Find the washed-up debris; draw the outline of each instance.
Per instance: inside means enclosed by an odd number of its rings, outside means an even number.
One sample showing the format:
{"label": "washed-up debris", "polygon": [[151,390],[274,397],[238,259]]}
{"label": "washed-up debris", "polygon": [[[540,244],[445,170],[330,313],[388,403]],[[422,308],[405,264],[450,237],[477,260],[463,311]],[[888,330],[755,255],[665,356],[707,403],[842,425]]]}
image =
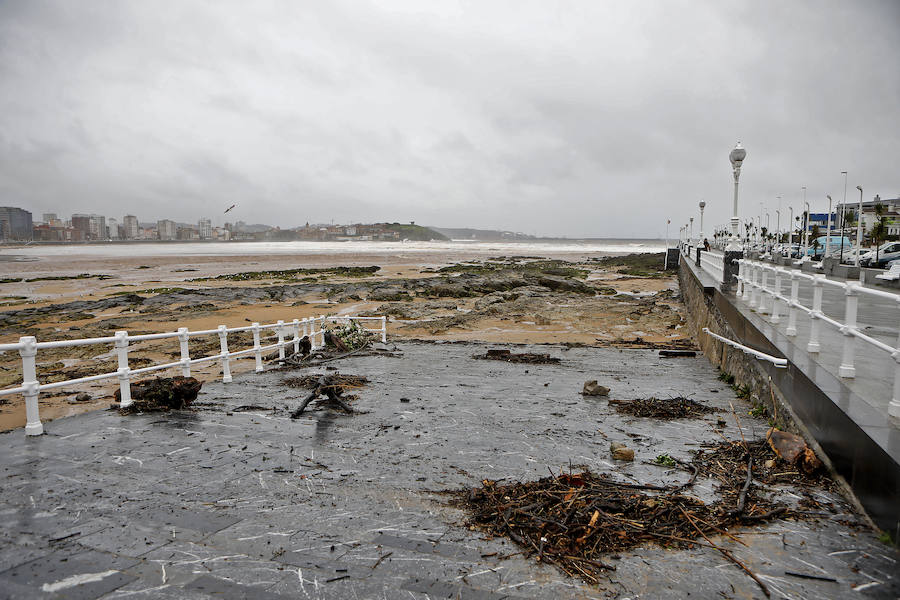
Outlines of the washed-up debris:
{"label": "washed-up debris", "polygon": [[[202,386],[201,382],[197,378],[177,376],[170,378],[156,378],[132,382],[130,386],[132,400],[132,404],[126,407],[120,407],[119,411],[123,414],[130,414],[138,412],[164,411],[188,408],[196,398]],[[120,390],[115,390],[115,402],[121,402]]]}
{"label": "washed-up debris", "polygon": [[302,400],[300,406],[291,413],[291,419],[299,418],[309,404],[320,396],[324,396],[328,402],[350,413],[356,412],[347,402],[356,398],[352,396],[343,396],[344,390],[360,388],[365,385],[368,381],[365,377],[349,375],[345,376],[336,373],[332,375],[312,376],[285,379],[284,382],[291,387],[302,387],[311,389],[310,393]]}
{"label": "washed-up debris", "polygon": [[822,468],[822,463],[801,436],[771,428],[767,433],[766,440],[777,456],[789,464],[797,466],[808,474],[814,473]]}
{"label": "washed-up debris", "polygon": [[610,445],[611,454],[613,459],[627,461],[634,461],[634,450],[627,448],[624,444],[617,442],[612,442]]}
{"label": "washed-up debris", "polygon": [[473,358],[485,360],[495,360],[513,363],[540,364],[556,364],[560,363],[560,358],[552,357],[548,354],[526,353],[521,353],[513,354],[510,350],[502,349],[491,349],[482,355],[475,355]]}
{"label": "washed-up debris", "polygon": [[597,380],[592,380],[584,383],[582,394],[586,396],[607,396],[611,392],[609,388],[598,384]]}
{"label": "washed-up debris", "polygon": [[675,357],[696,357],[696,351],[686,350],[664,350],[659,350],[659,356],[668,358]]}
{"label": "washed-up debris", "polygon": [[[731,527],[762,523],[781,517],[802,518],[823,513],[807,513],[803,501],[796,507],[779,503],[752,484],[803,483],[805,487],[817,484],[827,488],[834,484],[824,473],[813,476],[790,469],[763,441],[749,442],[735,441],[698,453],[690,464],[663,454],[654,464],[691,471],[691,477],[686,483],[664,486],[617,481],[608,476],[587,471],[549,476],[538,481],[503,484],[483,479],[481,487],[454,492],[451,503],[470,512],[469,525],[494,536],[505,535],[521,546],[525,554],[545,563],[553,564],[569,575],[579,577],[590,583],[598,583],[604,570],[616,568],[604,562],[604,555],[623,551],[653,542],[665,547],[690,548],[696,545],[714,548],[753,578],[768,597],[768,590],[763,582],[729,551],[716,545],[710,538],[721,535],[734,538],[728,531]],[[710,505],[684,495],[683,490],[693,485],[698,475],[718,479],[720,499]],[[612,452],[627,450],[623,444],[611,443]],[[769,460],[776,460],[775,468],[759,467]]]}
{"label": "washed-up debris", "polygon": [[626,401],[620,400],[610,400],[609,403],[614,406],[619,413],[640,417],[648,417],[660,419],[674,419],[690,417],[698,417],[704,414],[717,411],[715,409],[685,397],[676,397],[668,399],[659,399],[653,397]]}

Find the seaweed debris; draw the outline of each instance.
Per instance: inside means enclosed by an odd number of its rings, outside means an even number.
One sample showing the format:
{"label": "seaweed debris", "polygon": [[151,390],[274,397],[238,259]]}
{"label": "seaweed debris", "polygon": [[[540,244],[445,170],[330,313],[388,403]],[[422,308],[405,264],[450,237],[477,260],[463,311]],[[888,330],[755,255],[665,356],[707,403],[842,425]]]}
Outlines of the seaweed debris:
{"label": "seaweed debris", "polygon": [[676,397],[669,399],[659,399],[652,397],[651,398],[630,400],[631,401],[613,400],[609,401],[619,413],[640,417],[648,417],[662,419],[696,418],[704,414],[715,412],[717,410],[713,408],[685,397]]}
{"label": "seaweed debris", "polygon": [[540,364],[556,364],[560,363],[560,358],[552,357],[548,354],[528,353],[521,353],[513,354],[510,350],[500,349],[490,349],[485,354],[473,356],[473,358],[483,360],[495,360],[513,363]]}

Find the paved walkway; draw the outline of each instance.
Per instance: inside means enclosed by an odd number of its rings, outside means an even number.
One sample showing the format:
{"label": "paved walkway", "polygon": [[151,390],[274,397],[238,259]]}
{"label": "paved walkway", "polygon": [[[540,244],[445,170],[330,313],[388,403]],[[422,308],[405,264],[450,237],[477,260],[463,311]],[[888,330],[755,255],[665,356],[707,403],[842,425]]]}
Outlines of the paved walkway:
{"label": "paved walkway", "polygon": [[[888,404],[892,398],[896,364],[890,354],[866,342],[856,339],[855,359],[856,374],[854,378],[840,378],[842,383],[863,400],[883,417],[885,425],[900,429],[900,419],[889,417]],[[867,335],[892,346],[897,347],[900,330],[900,296],[896,294],[897,300],[862,294],[859,300],[857,322],[861,330]],[[823,322],[820,328],[820,353],[807,353],[808,360],[836,376],[842,360],[844,337],[837,329]],[[845,296],[842,289],[826,285],[823,287],[822,310],[826,315],[840,322],[845,322]],[[761,315],[769,325],[784,333],[788,324],[787,309],[784,303],[779,305],[780,322],[774,325],[771,319],[772,299],[768,296],[765,305],[765,312],[761,313],[756,309],[750,309],[748,303],[740,299],[735,300],[742,310],[751,311]],[[797,347],[805,350],[810,335],[811,321],[806,313],[799,311],[797,318],[797,334],[792,340]],[[798,297],[801,304],[811,308],[813,299],[813,286],[808,280],[802,279],[799,286]],[[782,277],[782,295],[790,297],[790,280]],[[770,272],[767,285],[771,289],[774,284],[774,278]],[[876,288],[880,291],[889,291],[882,288]]]}
{"label": "paved walkway", "polygon": [[[687,550],[643,549],[609,558],[618,568],[600,588],[591,587],[518,554],[502,561],[496,556],[518,552],[506,539],[488,539],[464,526],[466,517],[433,491],[474,487],[484,478],[536,479],[576,464],[644,483],[669,483],[686,475],[642,463],[664,453],[687,460],[699,444],[719,441],[711,426],[720,417],[729,421],[723,435],[738,440],[730,405],[737,406],[746,437],[759,439],[768,425],[749,415],[705,358],[662,359],[652,351],[537,346],[536,350],[563,358],[561,365],[519,365],[472,359],[481,344],[401,344],[402,357],[354,357],[333,364],[343,373],[365,375],[372,383],[358,391],[361,414],[349,416],[318,409],[293,422],[287,414],[305,392],[282,382],[296,370],[239,375],[232,384],[206,384],[194,411],[126,416],[107,410],[46,423],[47,435],[27,439],[21,430],[0,435],[3,480],[0,496],[0,598],[264,598],[466,598],[470,599],[640,597],[665,598],[762,597],[755,583],[711,548]],[[776,598],[896,598],[899,555],[862,526],[849,526],[857,517],[840,511],[817,521],[778,521],[740,534],[745,547],[725,538],[717,540],[765,580]],[[616,398],[689,395],[720,410],[701,419],[665,422],[621,417],[603,400],[579,395],[585,379],[597,379],[611,387]],[[623,441],[636,450],[635,463],[613,463],[608,459],[610,441]],[[700,480],[690,490],[706,502],[718,497],[712,482]],[[834,578],[836,582],[792,577],[786,570]],[[847,506],[842,500],[815,491],[819,498]],[[782,489],[798,498],[803,490]]]}

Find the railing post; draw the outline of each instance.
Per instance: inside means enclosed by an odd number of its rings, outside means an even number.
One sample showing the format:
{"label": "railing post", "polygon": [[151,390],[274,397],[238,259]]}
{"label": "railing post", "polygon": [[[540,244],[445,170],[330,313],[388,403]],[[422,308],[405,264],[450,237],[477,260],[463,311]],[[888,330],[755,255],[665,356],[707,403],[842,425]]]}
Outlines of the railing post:
{"label": "railing post", "polygon": [[382,343],[386,343],[386,316],[383,315],[381,318],[381,339]]}
{"label": "railing post", "polygon": [[900,351],[895,350],[891,355],[895,362],[895,375],[892,398],[889,403],[888,410],[889,415],[891,416],[900,418]]}
{"label": "railing post", "polygon": [[230,370],[228,345],[227,340],[227,329],[225,325],[220,325],[218,328],[218,334],[220,342],[220,346],[222,366],[223,383],[228,383],[232,381],[232,376]]}
{"label": "railing post", "polygon": [[775,269],[774,280],[773,299],[771,315],[771,322],[775,324],[779,323],[780,319],[779,315],[781,288],[781,277],[782,273],[781,269],[777,268]]}
{"label": "railing post", "polygon": [[758,285],[760,268],[755,264],[753,264],[752,269],[751,296],[750,294],[749,308],[756,308],[759,295]]}
{"label": "railing post", "polygon": [[285,358],[284,341],[284,320],[278,320],[276,329],[277,333],[278,357],[281,361]]}
{"label": "railing post", "polygon": [[299,333],[300,329],[299,324],[299,319],[294,318],[292,323],[294,334],[293,338],[293,342],[294,354],[299,354],[300,349],[299,344],[300,337]]}
{"label": "railing post", "polygon": [[787,336],[795,336],[797,332],[796,324],[798,307],[799,279],[796,271],[792,270],[790,271],[791,285],[791,296],[789,305],[788,324],[785,332]]}
{"label": "railing post", "polygon": [[839,368],[839,376],[843,378],[855,378],[855,349],[856,337],[854,333],[856,329],[856,325],[858,304],[858,295],[857,286],[852,283],[847,283],[845,289],[846,304],[844,325],[840,328],[840,332],[844,335],[842,362]]}
{"label": "railing post", "polygon": [[321,347],[325,347],[325,331],[326,315],[320,315],[321,324],[319,333],[321,337]]}
{"label": "railing post", "polygon": [[36,367],[37,342],[34,336],[20,337],[19,342],[23,345],[19,352],[22,359],[23,369],[23,387],[25,387],[24,395],[26,407],[26,420],[25,433],[31,437],[43,434],[43,427],[39,415],[38,397],[39,393],[39,384],[37,380]]}
{"label": "railing post", "polygon": [[188,327],[181,327],[177,330],[179,342],[182,376],[187,377],[191,377],[191,372],[189,346],[189,342]]}
{"label": "railing post", "polygon": [[253,322],[252,324],[253,344],[255,360],[255,372],[263,372],[262,356],[260,338],[260,326],[258,322]]}
{"label": "railing post", "polygon": [[[738,267],[737,278],[737,289],[736,294],[738,298],[743,298],[744,290],[745,286],[744,281],[744,274],[746,270],[743,259],[739,259],[737,262]],[[724,279],[726,283],[728,282],[727,267],[727,261],[723,261],[723,268],[725,272]]]}
{"label": "railing post", "polygon": [[820,350],[819,335],[821,324],[821,309],[822,305],[823,283],[822,284],[823,275],[815,274],[812,282],[813,290],[813,306],[810,315],[811,322],[810,329],[810,338],[807,347],[807,352],[812,353],[818,353]]}
{"label": "railing post", "polygon": [[306,318],[307,323],[309,326],[309,336],[311,347],[311,351],[317,349],[316,339],[315,324],[316,320],[313,316],[312,318]]}
{"label": "railing post", "polygon": [[120,407],[124,408],[132,405],[132,399],[130,389],[130,369],[128,363],[128,336],[127,331],[115,331],[115,347],[117,355],[118,367],[118,376],[120,387]]}
{"label": "railing post", "polygon": [[768,283],[768,268],[764,265],[760,267],[762,271],[759,303],[758,310],[759,313],[764,313],[767,305],[767,297],[768,291],[767,287]]}

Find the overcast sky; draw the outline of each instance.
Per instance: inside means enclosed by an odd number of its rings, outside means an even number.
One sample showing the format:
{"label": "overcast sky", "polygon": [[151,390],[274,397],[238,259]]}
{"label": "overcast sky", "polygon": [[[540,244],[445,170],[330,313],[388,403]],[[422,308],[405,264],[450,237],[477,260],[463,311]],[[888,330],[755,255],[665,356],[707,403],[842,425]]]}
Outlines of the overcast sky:
{"label": "overcast sky", "polygon": [[857,200],[856,184],[864,186],[866,198],[900,196],[900,1],[668,1],[496,2],[234,1],[76,1],[0,0],[0,204],[66,215],[76,212],[193,222],[205,215],[222,224],[224,209],[236,203],[228,219],[290,227],[307,222],[415,221],[422,224],[500,228],[547,235],[637,237],[661,236],[670,217],[674,234],[705,199],[707,230],[731,217],[732,175],[727,155],[738,139],[749,150],[741,178],[742,214],[759,214],[759,202],[766,201],[774,225],[778,194],[799,212],[804,184],[814,211],[826,209],[825,194],[843,197],[843,170],[849,170],[849,197]]}

